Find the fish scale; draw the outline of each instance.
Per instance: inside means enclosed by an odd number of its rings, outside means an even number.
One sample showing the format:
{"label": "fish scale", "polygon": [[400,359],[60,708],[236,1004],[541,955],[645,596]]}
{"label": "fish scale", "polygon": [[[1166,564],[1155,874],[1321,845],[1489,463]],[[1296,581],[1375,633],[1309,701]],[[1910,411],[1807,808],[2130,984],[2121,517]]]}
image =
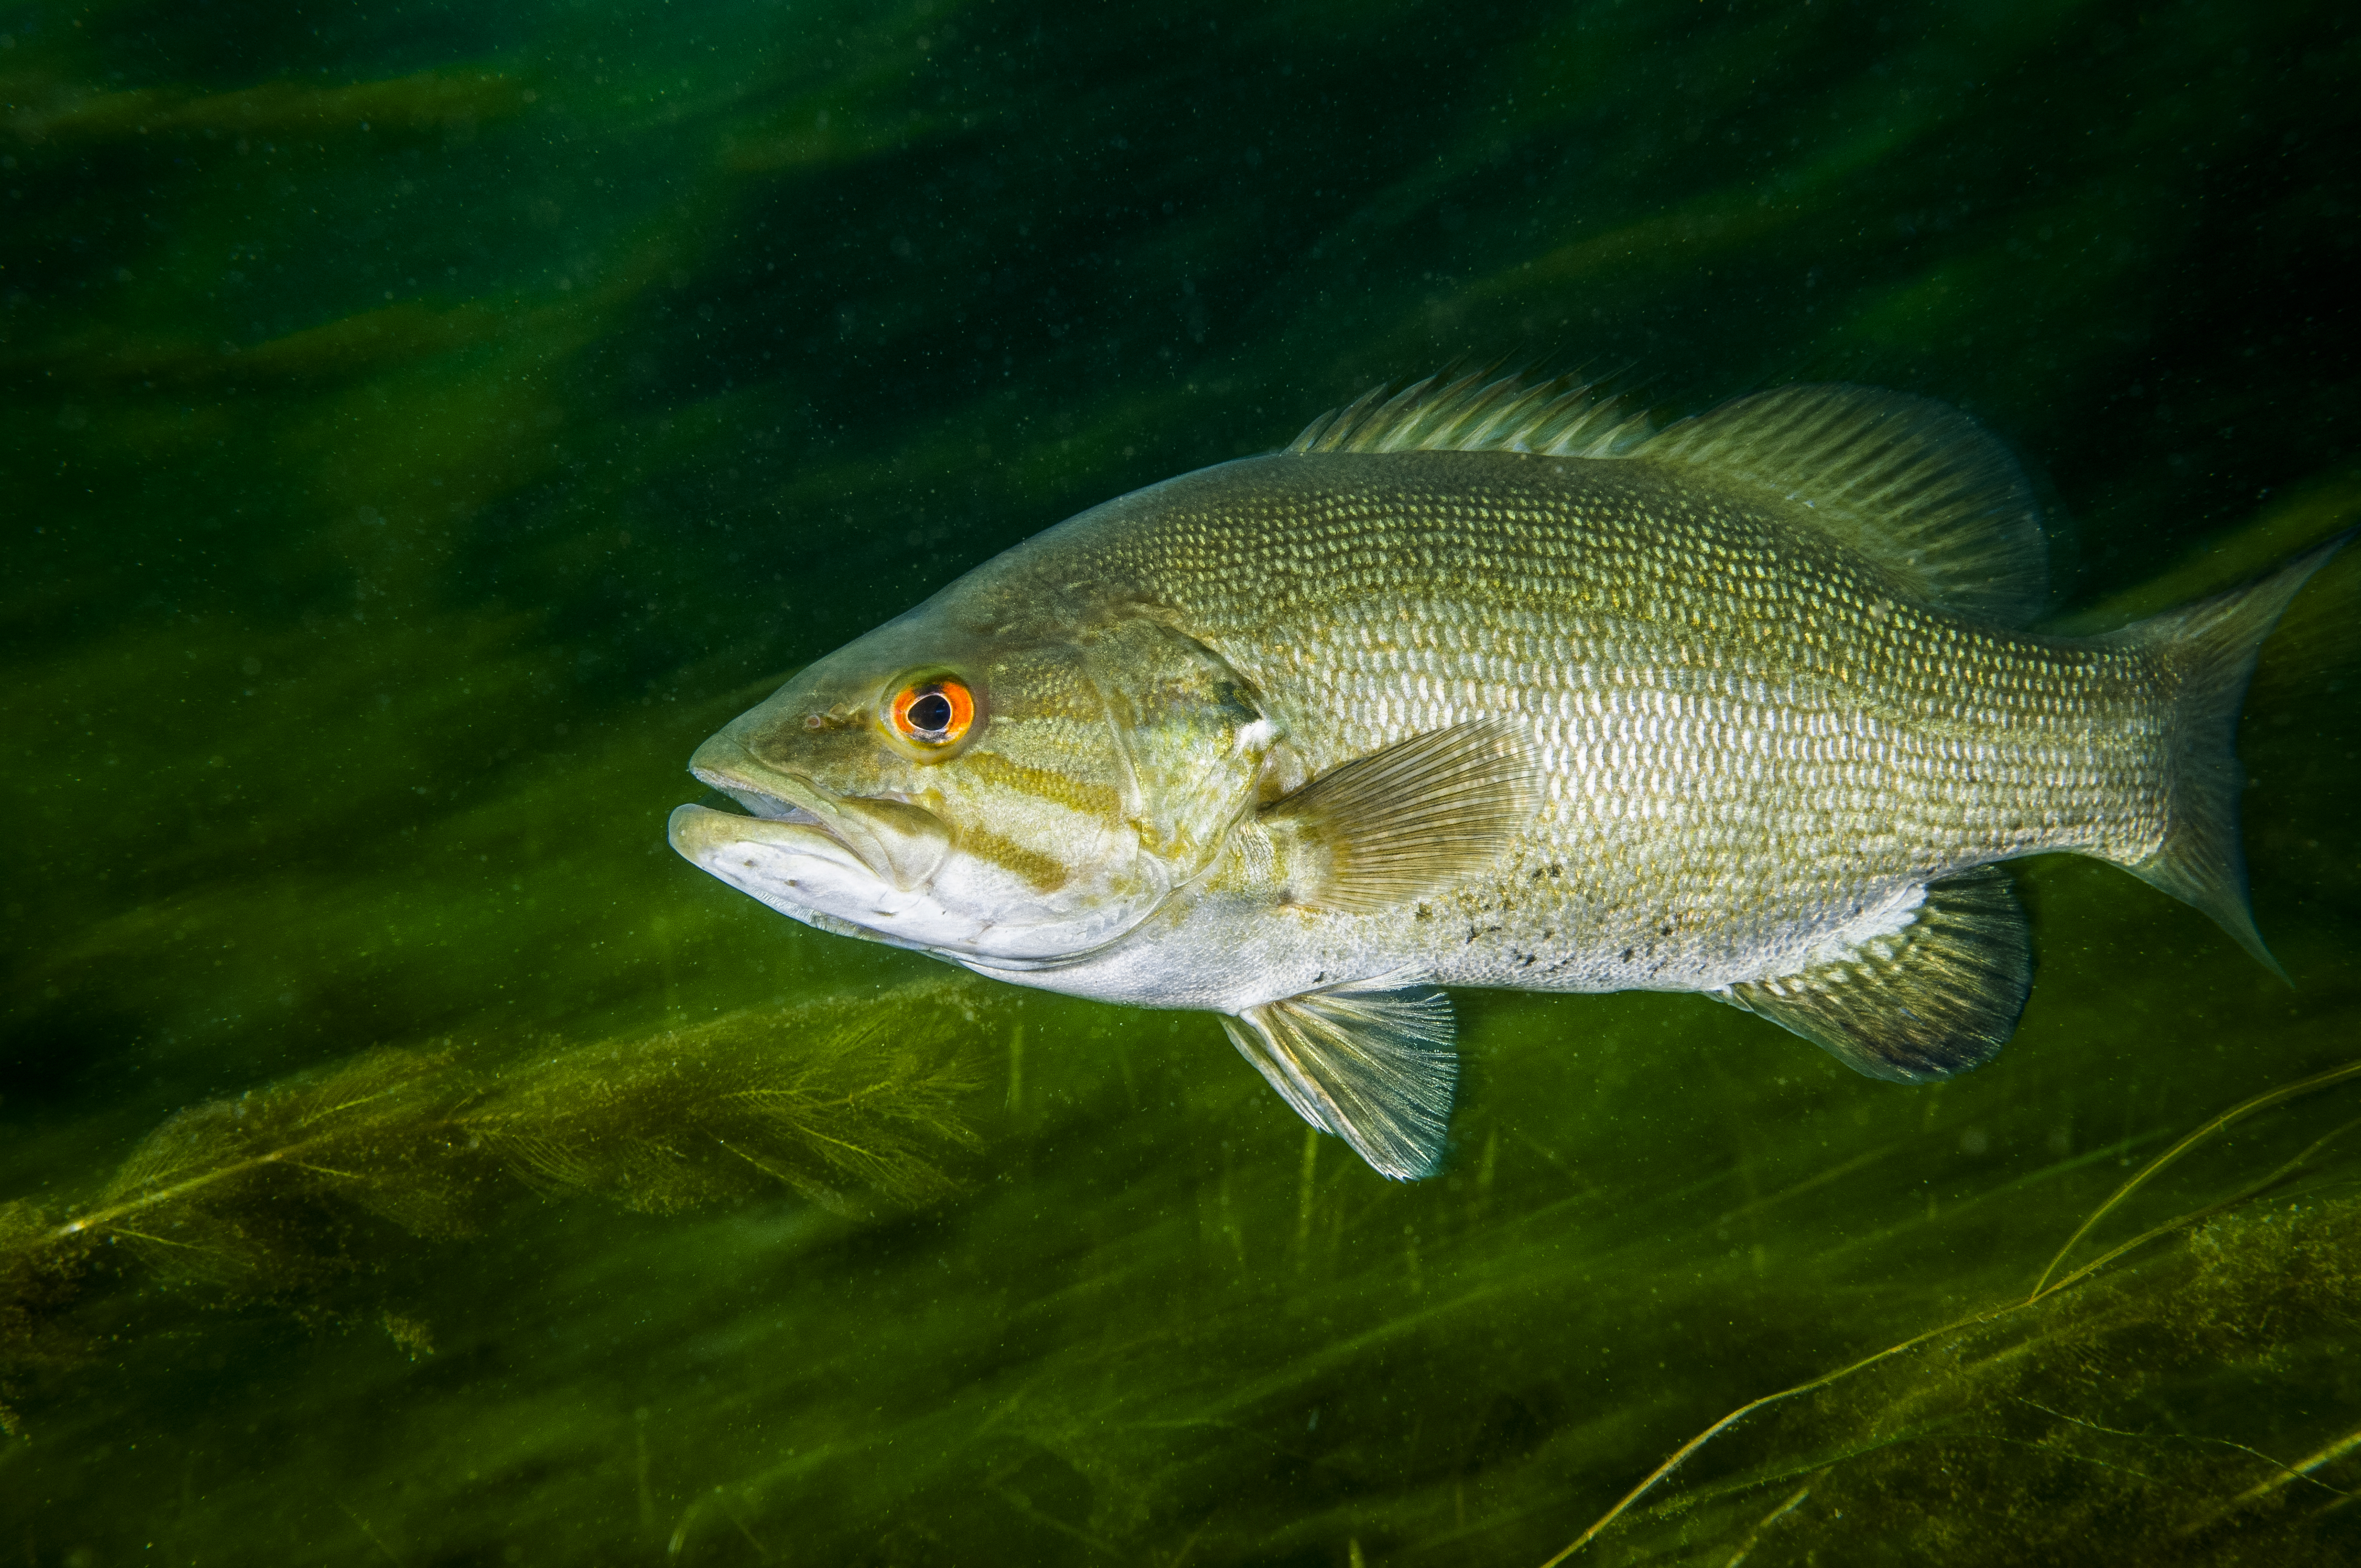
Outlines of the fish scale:
{"label": "fish scale", "polygon": [[[2013,459],[1962,414],[1926,400],[1852,387],[1779,388],[1657,431],[1587,387],[1477,373],[1371,394],[1314,423],[1286,450],[1187,474],[1092,509],[978,567],[917,608],[818,663],[700,747],[691,769],[754,812],[675,811],[672,842],[714,875],[819,928],[914,948],[1009,981],[1119,1003],[1213,1011],[1242,1054],[1298,1112],[1395,1179],[1426,1175],[1444,1158],[1457,1070],[1448,986],[1692,992],[1763,1015],[1871,1076],[1923,1082],[1985,1062],[2012,1034],[2032,982],[2030,928],[1999,861],[2055,850],[2103,858],[2202,909],[2268,964],[2246,904],[2231,738],[2256,650],[2334,541],[2245,589],[2089,640],[2026,630],[2047,583],[2040,511]],[[911,714],[972,716],[927,729]]]}
{"label": "fish scale", "polygon": [[[1758,966],[1766,939],[1799,950],[1899,886],[2026,853],[2070,849],[2136,861],[2161,839],[2160,686],[2150,654],[1982,628],[1897,600],[1833,553],[1787,536],[1775,496],[1715,502],[1643,461],[1425,453],[1252,458],[1157,487],[1097,519],[1080,552],[1095,579],[1156,594],[1279,707],[1314,771],[1425,731],[1509,712],[1533,719],[1546,800],[1502,867],[1455,894],[1460,909],[1492,916],[1484,941],[1432,948],[1438,981],[1504,984],[1525,968],[1510,951],[1579,943],[1552,989],[1600,990],[1634,984],[1619,954],[1637,942],[1650,956],[1639,983],[1699,990]],[[1578,864],[1581,876],[1532,882],[1535,861]],[[1666,964],[1659,924],[1677,923],[1681,961]]]}

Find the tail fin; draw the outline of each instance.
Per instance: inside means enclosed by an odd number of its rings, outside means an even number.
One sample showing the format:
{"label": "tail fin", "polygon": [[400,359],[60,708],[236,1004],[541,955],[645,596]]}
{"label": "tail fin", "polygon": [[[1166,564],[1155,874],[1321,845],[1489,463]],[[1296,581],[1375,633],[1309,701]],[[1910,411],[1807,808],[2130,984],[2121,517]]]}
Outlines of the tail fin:
{"label": "tail fin", "polygon": [[2168,736],[2169,790],[2165,842],[2152,856],[2127,867],[2134,874],[2208,915],[2246,950],[2281,979],[2288,977],[2265,946],[2251,916],[2236,808],[2244,776],[2233,751],[2241,704],[2264,641],[2305,582],[2353,536],[2349,531],[2243,588],[2154,617],[2117,633],[2122,640],[2160,650],[2180,679]]}

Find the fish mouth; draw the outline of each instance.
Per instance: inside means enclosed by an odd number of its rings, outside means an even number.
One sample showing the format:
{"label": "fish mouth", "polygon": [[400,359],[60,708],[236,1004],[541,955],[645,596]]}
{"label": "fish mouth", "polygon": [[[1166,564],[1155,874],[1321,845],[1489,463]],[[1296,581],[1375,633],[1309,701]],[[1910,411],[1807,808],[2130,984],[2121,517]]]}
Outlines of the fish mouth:
{"label": "fish mouth", "polygon": [[708,870],[724,875],[715,861],[733,845],[763,847],[768,857],[807,857],[835,864],[840,872],[861,872],[895,890],[909,892],[927,886],[950,852],[950,832],[934,814],[906,802],[884,797],[841,795],[807,777],[770,768],[747,753],[736,738],[725,731],[702,744],[689,763],[692,774],[734,801],[747,816],[700,806],[682,806],[673,812],[666,834],[676,851]]}
{"label": "fish mouth", "polygon": [[904,797],[843,795],[805,774],[768,766],[727,729],[700,746],[689,764],[692,774],[730,799],[735,809],[684,804],[671,813],[666,836],[675,850],[697,867],[777,912],[824,931],[1003,969],[1029,970],[1070,963],[1126,935],[1145,911],[1118,903],[1096,914],[1010,906],[1006,897],[979,895],[972,863],[953,853],[952,832],[940,817]]}
{"label": "fish mouth", "polygon": [[701,773],[697,776],[734,802],[745,814],[761,820],[815,828],[827,832],[827,824],[817,813],[764,791]]}

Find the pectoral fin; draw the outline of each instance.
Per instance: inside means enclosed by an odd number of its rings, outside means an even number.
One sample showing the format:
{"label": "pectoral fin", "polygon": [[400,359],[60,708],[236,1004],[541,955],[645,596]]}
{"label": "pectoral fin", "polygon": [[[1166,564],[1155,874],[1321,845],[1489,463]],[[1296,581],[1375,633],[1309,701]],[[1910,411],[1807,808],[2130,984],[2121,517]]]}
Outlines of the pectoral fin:
{"label": "pectoral fin", "polygon": [[1394,1179],[1416,1179],[1433,1173],[1443,1156],[1457,1070],[1455,1020],[1449,999],[1434,987],[1393,990],[1339,990],[1305,994],[1259,1005],[1222,1022],[1233,1043],[1309,1124],[1345,1140],[1372,1168]]}
{"label": "pectoral fin", "polygon": [[2006,874],[1993,866],[1930,885],[1910,926],[1871,939],[1837,959],[1793,975],[1739,984],[1712,994],[1778,1023],[1868,1076],[1906,1082],[1927,1081],[1971,1069],[1991,1058],[2012,1035],[2029,992],[2032,969],[2028,927]]}
{"label": "pectoral fin", "polygon": [[1375,913],[1402,905],[1493,862],[1508,847],[1539,802],[1539,773],[1523,727],[1510,720],[1482,718],[1427,733],[1339,765],[1262,809],[1258,817],[1276,839],[1286,839],[1293,903],[1354,913]]}

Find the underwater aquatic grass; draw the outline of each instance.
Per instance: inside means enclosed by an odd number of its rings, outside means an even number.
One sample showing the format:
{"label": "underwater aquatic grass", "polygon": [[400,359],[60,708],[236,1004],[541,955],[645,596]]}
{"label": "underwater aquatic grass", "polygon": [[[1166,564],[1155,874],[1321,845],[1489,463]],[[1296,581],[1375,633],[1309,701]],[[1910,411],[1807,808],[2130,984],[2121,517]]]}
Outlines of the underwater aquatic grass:
{"label": "underwater aquatic grass", "polygon": [[[1597,1540],[1705,1446],[1757,1412],[1838,1384],[1929,1344],[1959,1337],[2039,1307],[2048,1298],[2071,1289],[2150,1242],[2204,1222],[2272,1190],[2301,1171],[2328,1144],[2361,1124],[2359,1117],[2334,1129],[2268,1174],[2235,1191],[2149,1227],[2062,1276],[2058,1271],[2084,1239],[2144,1185],[2192,1150],[2236,1123],[2290,1101],[2361,1078],[2361,1061],[2356,1059],[2257,1094],[2212,1118],[2145,1163],[2083,1221],[2036,1277],[2029,1293],[1923,1331],[1817,1377],[1754,1398],[1728,1413],[1685,1443],[1541,1568],[1555,1568]],[[2307,1474],[2361,1443],[2341,1441],[2213,1510],[2200,1523],[2209,1523],[2230,1508],[2267,1495],[2289,1479]],[[1808,1486],[1791,1495],[1753,1527],[1738,1549],[1741,1556],[1750,1550],[1763,1530],[1799,1507],[1811,1495]],[[2329,1222],[2345,1234],[2361,1238],[2361,1201],[2348,1199],[2333,1208]],[[1780,1475],[1811,1474],[1871,1450],[1857,1451]],[[1734,1492],[1763,1484],[1752,1480],[1726,1489]],[[2361,1266],[2338,1287],[2361,1279]],[[2036,1334],[2058,1332],[2054,1327],[2035,1330]]]}
{"label": "underwater aquatic grass", "polygon": [[57,1214],[21,1200],[0,1206],[0,1366],[60,1359],[67,1312],[115,1248],[138,1259],[145,1279],[227,1301],[268,1300],[302,1311],[338,1311],[349,1287],[372,1269],[373,1220],[414,1237],[444,1241],[481,1234],[516,1195],[597,1196],[642,1212],[667,1214],[785,1192],[841,1214],[939,1202],[960,1188],[951,1164],[976,1143],[967,1103],[981,1080],[974,1036],[984,1007],[972,988],[938,981],[883,995],[739,1013],[638,1038],[544,1047],[504,1061],[480,1050],[387,1048],[181,1112],[143,1139],[91,1200]]}
{"label": "underwater aquatic grass", "polygon": [[[1216,1035],[1173,1019],[1022,999],[1023,1045],[981,1093],[997,1105],[986,1181],[909,1221],[848,1232],[772,1232],[759,1206],[619,1229],[578,1206],[524,1205],[396,1293],[436,1352],[412,1364],[369,1334],[313,1342],[281,1376],[224,1394],[265,1424],[174,1518],[191,1540],[251,1540],[258,1509],[305,1540],[361,1538],[344,1506],[410,1556],[524,1538],[564,1558],[633,1539],[687,1562],[752,1561],[789,1542],[836,1561],[912,1561],[969,1538],[1053,1562],[1191,1547],[1192,1562],[1266,1560],[1358,1541],[1367,1560],[1538,1561],[1577,1491],[1644,1470],[1723,1388],[1830,1361],[1843,1336],[1923,1312],[1950,1289],[2025,1291],[2039,1258],[2024,1256],[2028,1220],[2052,1216],[2061,1235],[2122,1183],[2115,1135],[2059,1157],[2040,1151],[2066,1103],[2113,1106],[2121,1091],[2079,1092],[2072,1078],[2143,1036],[2137,1014],[2070,1004],[2118,963],[2188,967],[2216,941],[2200,928],[2160,954],[2138,901],[2114,899],[2104,867],[2037,867],[2039,908],[2075,938],[2053,962],[2054,996],[2007,1067],[1925,1096],[1897,1097],[1719,1011],[1652,997],[1567,1003],[1468,997],[1474,1063],[1453,1170],[1415,1189],[1367,1180],[1335,1146],[1312,1145]],[[2131,1225],[2237,1186],[2255,1156],[2241,1143],[2226,1173],[2197,1148],[2131,1196]],[[391,1412],[400,1453],[281,1442],[268,1409],[280,1401],[313,1429],[357,1398]],[[1722,1543],[1680,1558],[1719,1563],[1784,1493],[1702,1497],[1656,1526]],[[102,1376],[85,1365],[38,1398],[38,1475],[79,1449],[107,1398],[60,1402]],[[123,1345],[146,1401],[198,1397],[209,1376],[161,1332]],[[2277,1291],[2262,1230],[2215,1236],[2238,1293],[2214,1299],[2235,1316]],[[2070,1356],[2017,1391],[2044,1405],[2130,1430],[2118,1414],[2065,1398],[2082,1384]],[[1877,1406],[1772,1432],[1806,1467]],[[1833,1478],[1764,1530],[1755,1551],[1775,1553],[1788,1530],[1827,1530]],[[2194,1431],[2277,1449],[2246,1413],[2213,1409]],[[2248,1008],[2217,1018],[2232,1056],[2269,1036]],[[2128,1124],[2142,1158],[2178,1135],[2151,1106]],[[2208,1365],[2213,1341],[2142,1351],[2153,1365]],[[566,1260],[546,1283],[500,1270],[510,1253]],[[2317,997],[2305,1014],[2325,1042],[2348,1013]],[[2281,1318],[2268,1343],[2301,1347],[2312,1328]],[[2336,1434],[2304,1433],[2280,1457],[2320,1453]],[[449,1501],[430,1519],[400,1499],[420,1490]],[[507,1366],[490,1386],[434,1370]],[[2211,1495],[2232,1497],[2260,1476],[2225,1475]],[[1842,1505],[1848,1522],[1873,1519],[1868,1495]],[[318,1501],[287,1513],[284,1487]]]}
{"label": "underwater aquatic grass", "polygon": [[[2349,1473],[2331,1482],[2315,1474],[2342,1453],[2334,1440],[2307,1456],[2283,1435],[2246,1442],[2237,1435],[2257,1412],[2229,1404],[2186,1409],[2193,1390],[2173,1374],[2195,1357],[2247,1373],[2281,1398],[2308,1384],[2318,1394],[2334,1386],[2336,1348],[2352,1330],[2353,1255],[2361,1223],[2347,1180],[2343,1196],[2205,1224],[2181,1246],[2125,1275],[1965,1320],[1786,1392],[1795,1402],[1757,1418],[1772,1423],[1738,1475],[1620,1518],[1618,1534],[1579,1538],[1596,1555],[1620,1541],[1626,1556],[1707,1562],[1759,1530],[1763,1508],[1801,1480],[1774,1510],[1785,1522],[1762,1547],[1766,1562],[1806,1562],[1841,1540],[1850,1561],[2336,1561],[2350,1552]],[[2243,1518],[2229,1533],[2208,1533],[2243,1508],[2303,1478],[2310,1505]]]}

